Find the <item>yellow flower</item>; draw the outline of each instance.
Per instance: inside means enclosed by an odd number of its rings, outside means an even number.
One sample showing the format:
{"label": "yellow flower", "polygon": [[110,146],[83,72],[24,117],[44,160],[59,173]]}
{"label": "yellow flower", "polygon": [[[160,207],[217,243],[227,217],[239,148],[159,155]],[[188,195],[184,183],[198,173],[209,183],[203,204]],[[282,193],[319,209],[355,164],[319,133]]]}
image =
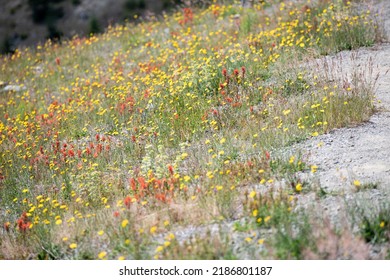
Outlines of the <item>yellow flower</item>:
{"label": "yellow flower", "polygon": [[71,243],[69,246],[69,248],[74,249],[78,248],[77,247],[77,244],[75,243]]}
{"label": "yellow flower", "polygon": [[262,245],[264,243],[264,239],[259,239],[258,242],[259,245]]}
{"label": "yellow flower", "polygon": [[130,239],[126,239],[125,242],[126,245],[129,245],[131,243]]}
{"label": "yellow flower", "polygon": [[173,240],[175,237],[176,236],[172,233],[169,233],[167,237],[169,240]]}
{"label": "yellow flower", "polygon": [[256,208],[255,210],[253,210],[252,214],[255,218],[258,214],[258,210]]}
{"label": "yellow flower", "polygon": [[246,240],[245,241],[249,243],[252,241],[252,238],[248,237],[244,239]]}
{"label": "yellow flower", "polygon": [[311,168],[311,172],[313,173],[317,172],[318,167],[316,165],[312,165]]}
{"label": "yellow flower", "polygon": [[128,225],[129,221],[126,219],[124,220],[123,220],[121,224],[122,228],[124,228]]}
{"label": "yellow flower", "polygon": [[59,225],[62,224],[62,220],[60,219],[59,219],[55,222],[57,224],[55,225]]}
{"label": "yellow flower", "polygon": [[254,198],[256,196],[256,192],[254,191],[253,191],[248,195],[252,198]]}
{"label": "yellow flower", "polygon": [[105,231],[101,230],[99,231],[98,232],[99,237],[100,236],[104,234],[104,232]]}
{"label": "yellow flower", "polygon": [[156,232],[157,228],[156,226],[152,226],[150,229],[150,233],[153,234]]}
{"label": "yellow flower", "polygon": [[383,220],[380,224],[380,228],[383,228],[385,226],[385,222]]}
{"label": "yellow flower", "polygon": [[158,253],[162,251],[163,251],[164,247],[162,246],[158,246],[155,251],[157,252],[155,253]]}
{"label": "yellow flower", "polygon": [[302,190],[302,184],[298,183],[295,188],[297,192],[301,192]]}
{"label": "yellow flower", "polygon": [[125,260],[125,257],[124,256],[120,256],[119,255],[118,260]]}
{"label": "yellow flower", "polygon": [[271,216],[268,216],[264,218],[264,222],[268,223],[267,222],[271,219]]}
{"label": "yellow flower", "polygon": [[360,181],[358,180],[354,180],[354,182],[353,183],[355,187],[360,187],[361,185]]}
{"label": "yellow flower", "polygon": [[98,256],[99,259],[103,259],[107,256],[107,252],[103,251],[99,253]]}

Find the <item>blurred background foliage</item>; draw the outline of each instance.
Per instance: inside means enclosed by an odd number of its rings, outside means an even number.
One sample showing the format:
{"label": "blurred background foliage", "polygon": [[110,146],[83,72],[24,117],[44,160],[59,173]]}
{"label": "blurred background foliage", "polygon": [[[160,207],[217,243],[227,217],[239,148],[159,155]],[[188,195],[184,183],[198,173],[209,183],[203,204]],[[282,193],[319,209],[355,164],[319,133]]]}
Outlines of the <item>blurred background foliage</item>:
{"label": "blurred background foliage", "polygon": [[161,15],[164,11],[168,12],[178,6],[198,4],[205,5],[210,1],[201,0],[197,1],[169,0],[15,0],[11,1],[7,0],[0,0],[0,53],[12,53],[16,48],[35,45],[43,42],[48,39],[57,40],[64,38],[70,38],[74,36],[88,36],[96,33],[103,32],[108,25],[112,25],[126,21],[136,21],[142,19],[146,19]]}

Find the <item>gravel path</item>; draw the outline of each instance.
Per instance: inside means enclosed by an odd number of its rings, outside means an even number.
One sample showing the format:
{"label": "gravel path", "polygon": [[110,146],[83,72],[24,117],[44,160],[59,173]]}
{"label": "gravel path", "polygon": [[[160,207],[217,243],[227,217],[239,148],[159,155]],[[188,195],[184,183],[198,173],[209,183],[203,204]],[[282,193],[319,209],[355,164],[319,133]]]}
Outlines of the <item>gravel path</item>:
{"label": "gravel path", "polygon": [[[309,162],[318,166],[318,177],[322,187],[333,191],[352,187],[354,181],[358,180],[363,183],[378,183],[381,187],[390,191],[390,71],[390,44],[382,44],[369,48],[363,48],[356,51],[345,51],[333,56],[325,58],[331,61],[336,59],[338,63],[342,62],[342,69],[347,75],[358,68],[367,67],[367,62],[372,59],[374,69],[379,75],[375,96],[381,102],[378,106],[378,112],[371,117],[369,121],[356,127],[338,129],[305,142],[298,145],[309,156]],[[386,32],[390,39],[390,1],[382,1],[377,7],[383,14]]]}

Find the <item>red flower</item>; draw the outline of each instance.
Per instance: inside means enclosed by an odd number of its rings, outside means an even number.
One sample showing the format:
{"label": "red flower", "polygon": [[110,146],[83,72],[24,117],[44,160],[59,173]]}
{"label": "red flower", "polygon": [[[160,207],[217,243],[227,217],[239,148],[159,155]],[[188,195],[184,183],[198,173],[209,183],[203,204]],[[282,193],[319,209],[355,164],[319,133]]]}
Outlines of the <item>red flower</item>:
{"label": "red flower", "polygon": [[102,144],[99,143],[97,146],[97,152],[100,153],[102,152],[103,148]]}
{"label": "red flower", "polygon": [[124,203],[127,208],[131,207],[130,206],[132,201],[130,200],[132,200],[131,197],[127,196],[126,198],[125,196]]}
{"label": "red flower", "polygon": [[69,150],[68,153],[68,154],[70,157],[74,157],[75,155],[75,154],[73,150]]}
{"label": "red flower", "polygon": [[130,178],[130,185],[132,190],[135,191],[136,189],[136,182],[134,178]]}
{"label": "red flower", "polygon": [[169,172],[172,176],[174,174],[174,170],[172,166],[170,165],[169,164],[168,169]]}
{"label": "red flower", "polygon": [[17,225],[20,231],[24,233],[28,229],[29,229],[31,224],[28,220],[28,218],[26,212],[23,212],[21,216],[17,221]]}
{"label": "red flower", "polygon": [[225,78],[226,78],[227,74],[227,72],[226,68],[223,68],[222,73]]}
{"label": "red flower", "polygon": [[138,180],[139,184],[140,182],[141,189],[143,189],[147,188],[147,185],[144,178],[143,177],[139,177]]}
{"label": "red flower", "polygon": [[166,195],[162,193],[157,193],[156,195],[155,193],[155,197],[158,201],[159,200],[163,202],[166,202]]}
{"label": "red flower", "polygon": [[113,213],[114,217],[119,217],[120,213],[117,211],[116,211]]}

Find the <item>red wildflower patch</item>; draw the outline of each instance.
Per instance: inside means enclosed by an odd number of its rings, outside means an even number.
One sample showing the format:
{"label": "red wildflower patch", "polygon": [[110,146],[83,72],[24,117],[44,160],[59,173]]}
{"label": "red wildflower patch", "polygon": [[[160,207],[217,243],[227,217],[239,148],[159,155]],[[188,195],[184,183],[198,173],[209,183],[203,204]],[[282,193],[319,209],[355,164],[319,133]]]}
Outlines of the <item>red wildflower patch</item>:
{"label": "red wildflower patch", "polygon": [[31,224],[28,220],[28,218],[26,212],[23,212],[21,216],[17,221],[17,225],[19,230],[24,233],[25,232],[29,229]]}

